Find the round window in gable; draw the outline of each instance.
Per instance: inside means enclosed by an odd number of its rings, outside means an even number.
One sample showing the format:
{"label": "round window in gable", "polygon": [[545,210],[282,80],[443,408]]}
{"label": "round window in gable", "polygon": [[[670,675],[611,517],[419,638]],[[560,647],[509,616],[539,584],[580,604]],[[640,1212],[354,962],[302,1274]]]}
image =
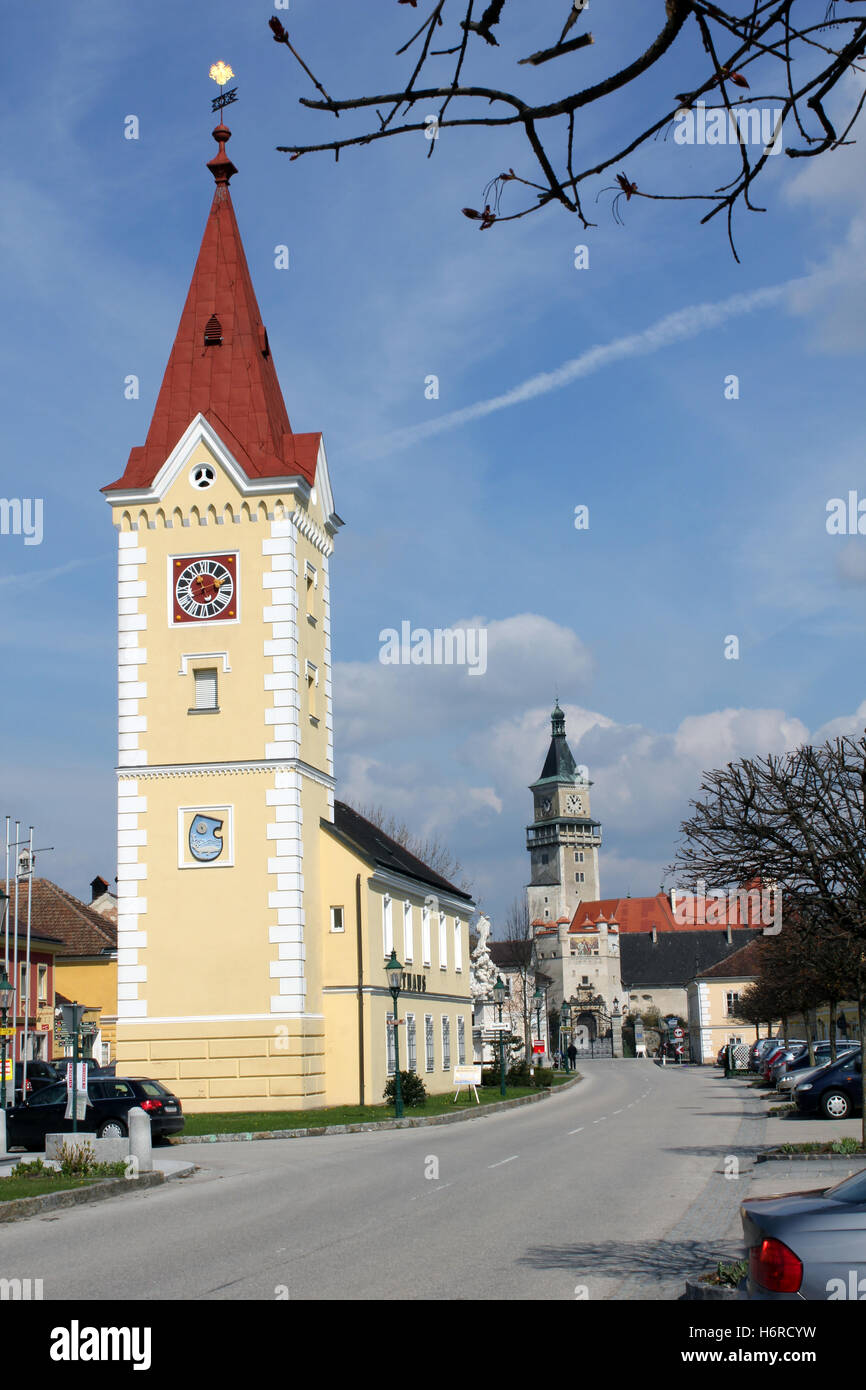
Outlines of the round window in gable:
{"label": "round window in gable", "polygon": [[211,465],[205,464],[199,464],[192,468],[189,476],[189,480],[192,486],[199,490],[204,490],[211,487],[216,482],[216,471]]}

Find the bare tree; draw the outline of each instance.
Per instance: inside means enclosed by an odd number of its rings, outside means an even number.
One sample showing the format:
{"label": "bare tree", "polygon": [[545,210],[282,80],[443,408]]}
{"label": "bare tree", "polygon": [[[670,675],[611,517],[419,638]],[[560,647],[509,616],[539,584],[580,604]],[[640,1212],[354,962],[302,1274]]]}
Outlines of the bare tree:
{"label": "bare tree", "polygon": [[530,1059],[532,1055],[532,999],[535,989],[536,974],[535,959],[535,945],[530,928],[529,915],[525,894],[517,894],[508,910],[498,939],[507,944],[510,969],[517,977],[517,989],[511,1000],[512,1012],[516,1014],[523,1031],[526,1058]]}
{"label": "bare tree", "polygon": [[387,836],[420,860],[429,868],[465,892],[470,892],[471,886],[461,864],[438,836],[423,838],[415,835],[404,822],[398,822],[393,815],[389,816],[381,805],[364,807],[351,802],[352,809],[383,831]]}
{"label": "bare tree", "polygon": [[[845,974],[850,977],[858,1006],[859,1032],[862,1044],[866,998],[866,737],[845,736],[817,746],[806,745],[784,755],[744,759],[704,775],[700,800],[692,801],[693,816],[683,824],[684,845],[672,872],[683,871],[720,887],[742,882],[744,876],[779,885],[783,894],[784,919],[801,922],[817,939],[819,951],[842,951]],[[863,1071],[861,1105],[866,1099],[866,1075]],[[863,1141],[866,1148],[866,1104],[863,1110]]]}
{"label": "bare tree", "polygon": [[[490,0],[483,9],[477,0],[432,0],[426,15],[394,55],[407,61],[401,76],[387,90],[334,99],[315,78],[277,17],[268,20],[274,37],[299,63],[321,96],[301,99],[301,105],[339,117],[346,113],[372,113],[376,119],[324,143],[277,146],[294,157],[328,150],[338,159],[342,151],[393,136],[424,133],[432,157],[440,130],[480,126],[521,132],[531,164],[523,173],[511,168],[490,177],[479,207],[462,209],[483,230],[556,203],[591,227],[580,196],[612,168],[630,162],[601,193],[610,193],[612,213],[619,222],[623,203],[639,199],[709,202],[703,224],[724,212],[733,253],[732,215],[738,201],[751,211],[763,211],[750,198],[783,126],[791,131],[794,143],[784,151],[789,158],[815,157],[846,143],[866,97],[861,82],[843,87],[846,74],[862,75],[859,63],[866,48],[866,4],[859,0],[733,0],[718,4],[708,0],[645,0],[646,28],[624,66],[610,65],[601,80],[581,85],[577,76],[588,47],[620,50],[622,15],[619,5],[599,5],[597,28],[575,32],[588,16],[589,0],[560,0],[559,6],[535,4],[540,48],[521,54],[515,40],[525,18],[515,0]],[[649,189],[635,177],[639,149],[669,131],[681,113],[693,113],[703,101],[705,118],[720,118],[731,131],[731,179],[699,191]],[[618,109],[601,111],[601,123],[584,120],[584,112],[633,89],[641,115],[621,129]],[[779,113],[773,141],[747,142],[748,116],[770,102]],[[473,61],[484,77],[494,63],[507,86],[475,85],[467,75]],[[551,82],[543,100],[533,76],[542,65]],[[503,211],[504,190],[522,194],[522,205]],[[523,96],[515,89],[516,67],[526,75]],[[418,0],[397,0],[415,10]]]}

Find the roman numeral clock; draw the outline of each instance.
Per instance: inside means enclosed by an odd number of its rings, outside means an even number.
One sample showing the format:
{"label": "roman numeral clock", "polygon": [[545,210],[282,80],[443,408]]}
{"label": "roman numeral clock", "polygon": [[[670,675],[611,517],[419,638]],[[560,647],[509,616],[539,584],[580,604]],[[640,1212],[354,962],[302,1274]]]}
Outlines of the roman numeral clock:
{"label": "roman numeral clock", "polygon": [[172,563],[171,590],[173,605],[173,622],[177,624],[236,619],[238,613],[237,556],[233,554],[175,558]]}

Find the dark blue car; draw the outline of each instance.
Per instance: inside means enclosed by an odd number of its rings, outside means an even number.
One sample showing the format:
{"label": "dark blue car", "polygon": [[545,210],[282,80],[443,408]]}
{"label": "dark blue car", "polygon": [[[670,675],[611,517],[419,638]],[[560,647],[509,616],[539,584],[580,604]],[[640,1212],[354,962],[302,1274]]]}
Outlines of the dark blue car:
{"label": "dark blue car", "polygon": [[828,1119],[845,1119],[862,1106],[862,1052],[857,1052],[823,1067],[794,1088],[794,1097],[799,1111],[804,1114],[819,1114]]}

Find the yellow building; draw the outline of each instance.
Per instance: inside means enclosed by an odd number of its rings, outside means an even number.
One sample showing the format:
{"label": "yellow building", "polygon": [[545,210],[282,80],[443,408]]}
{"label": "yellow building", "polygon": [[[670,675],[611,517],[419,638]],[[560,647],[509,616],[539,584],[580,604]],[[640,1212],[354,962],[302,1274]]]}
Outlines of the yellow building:
{"label": "yellow building", "polygon": [[335,802],[333,823],[323,822],[322,869],[328,895],[324,959],[324,1000],[328,1093],[330,1103],[379,1103],[394,1062],[392,1031],[393,1005],[384,966],[393,949],[404,968],[398,1006],[400,1070],[415,1069],[431,1093],[449,1090],[454,1066],[472,1062],[472,1002],[469,990],[469,920],[473,910],[472,900],[347,805]]}
{"label": "yellow building", "polygon": [[[192,1111],[307,1108],[358,1094],[360,1031],[344,1031],[340,989],[358,985],[330,931],[330,907],[353,908],[345,886],[363,873],[359,848],[335,838],[331,682],[329,561],[339,527],[321,435],[292,432],[228,192],[235,169],[225,150],[230,132],[222,124],[214,131],[219,153],[208,163],[217,185],[193,277],[145,443],[132,451],[122,478],[104,489],[118,534],[118,1067],[162,1079]],[[377,1099],[376,1036],[384,1049],[374,954],[359,958],[370,993],[367,1098]],[[362,917],[383,884],[374,872],[361,895]],[[450,1007],[455,990],[450,965],[440,979]],[[468,1001],[468,941],[462,947]]]}
{"label": "yellow building", "polygon": [[757,938],[696,976],[687,986],[688,1015],[690,1038],[690,1054],[693,1061],[709,1064],[714,1063],[721,1048],[729,1042],[750,1043],[753,1039],[754,1028],[736,1015],[739,998],[757,978],[761,941]]}

